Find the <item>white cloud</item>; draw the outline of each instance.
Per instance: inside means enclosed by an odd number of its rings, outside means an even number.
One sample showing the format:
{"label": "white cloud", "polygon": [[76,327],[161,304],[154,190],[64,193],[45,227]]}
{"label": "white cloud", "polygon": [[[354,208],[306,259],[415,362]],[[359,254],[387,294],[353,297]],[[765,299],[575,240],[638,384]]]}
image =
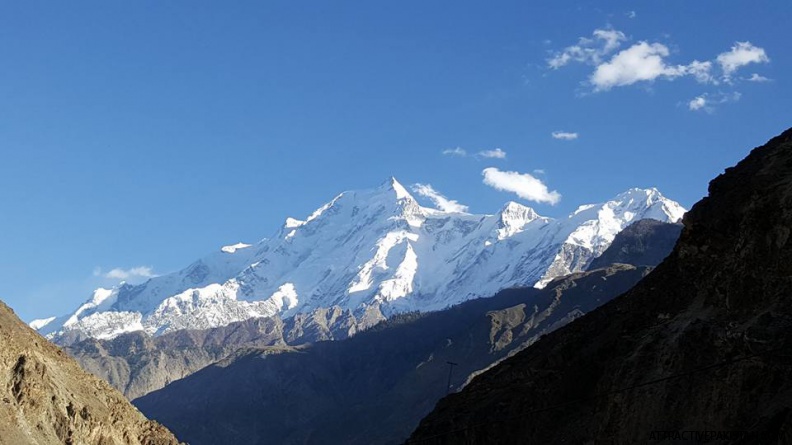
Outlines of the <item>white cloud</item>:
{"label": "white cloud", "polygon": [[457,147],[453,149],[447,149],[443,151],[442,152],[443,155],[447,155],[465,157],[467,154],[466,150],[465,150],[460,147]]}
{"label": "white cloud", "polygon": [[579,133],[575,132],[554,131],[553,133],[552,131],[552,136],[554,139],[565,140],[574,140],[578,138],[578,134]]}
{"label": "white cloud", "polygon": [[642,41],[618,53],[608,62],[598,65],[589,79],[590,83],[595,87],[595,91],[606,91],[616,86],[626,86],[642,81],[652,81],[660,77],[671,79],[686,74],[687,68],[683,66],[670,66],[666,64],[663,58],[669,56],[669,50],[665,45],[658,43],[650,43]]}
{"label": "white cloud", "polygon": [[532,171],[534,172],[533,173],[537,175],[544,175],[546,173],[545,170],[541,169],[536,169]]}
{"label": "white cloud", "polygon": [[718,105],[730,102],[737,102],[741,97],[741,93],[738,92],[724,93],[717,92],[719,93],[711,94],[705,93],[696,97],[688,102],[688,108],[692,111],[697,111],[701,110],[712,114],[715,110],[715,106]]}
{"label": "white cloud", "polygon": [[506,152],[504,151],[500,148],[496,148],[493,150],[486,150],[478,152],[478,155],[486,158],[490,158],[505,159],[506,157]]}
{"label": "white cloud", "polygon": [[577,45],[568,46],[562,51],[557,53],[547,61],[549,67],[555,69],[562,67],[572,61],[597,64],[601,62],[602,58],[617,49],[626,38],[625,34],[619,31],[612,29],[596,29],[593,33],[593,38],[580,37]]}
{"label": "white cloud", "polygon": [[[672,80],[682,77],[691,77],[701,84],[718,85],[722,82],[733,84],[735,80],[745,80],[755,82],[769,81],[765,77],[755,74],[748,78],[738,78],[733,74],[739,69],[752,63],[766,63],[770,60],[764,49],[747,42],[736,42],[729,51],[724,52],[709,60],[694,60],[686,64],[673,64],[668,62],[670,51],[666,45],[656,42],[640,41],[627,48],[617,52],[622,43],[628,40],[622,32],[611,29],[596,29],[593,38],[580,38],[578,44],[565,48],[546,61],[554,70],[573,62],[585,63],[595,66],[594,71],[589,75],[587,83],[597,92],[607,91],[613,88],[658,80]],[[633,12],[629,12],[628,17],[634,17]]]}
{"label": "white cloud", "polygon": [[694,111],[699,110],[705,107],[707,103],[705,96],[702,95],[695,98],[691,100],[688,104],[689,110]]}
{"label": "white cloud", "polygon": [[753,73],[750,78],[745,79],[752,82],[769,82],[772,80],[768,78],[760,75],[756,73]]}
{"label": "white cloud", "polygon": [[708,61],[702,62],[695,60],[685,67],[685,73],[691,75],[700,83],[713,83],[717,84],[716,80],[711,73],[712,67],[712,62]]}
{"label": "white cloud", "polygon": [[122,280],[138,280],[152,278],[157,276],[153,271],[152,267],[146,266],[140,266],[136,267],[133,267],[129,269],[115,268],[105,273],[103,273],[102,269],[98,267],[94,268],[93,275],[109,279]]}
{"label": "white cloud", "polygon": [[422,196],[429,198],[435,205],[438,209],[447,212],[462,213],[467,212],[468,206],[459,203],[455,200],[449,199],[436,190],[429,184],[424,184],[416,183],[411,187],[414,192]]}
{"label": "white cloud", "polygon": [[736,42],[730,51],[719,54],[716,59],[723,71],[724,79],[729,80],[732,74],[737,70],[742,67],[752,63],[768,63],[769,59],[764,49],[757,47],[746,41],[747,42]]}
{"label": "white cloud", "polygon": [[560,201],[561,195],[556,191],[549,191],[547,186],[539,179],[527,173],[523,173],[508,171],[502,171],[493,167],[483,169],[482,174],[484,178],[483,183],[498,190],[505,191],[517,194],[520,198],[531,201],[542,203],[548,203],[554,205]]}
{"label": "white cloud", "polygon": [[637,15],[635,11],[628,11],[630,12],[626,13],[627,17],[631,19],[635,18]]}

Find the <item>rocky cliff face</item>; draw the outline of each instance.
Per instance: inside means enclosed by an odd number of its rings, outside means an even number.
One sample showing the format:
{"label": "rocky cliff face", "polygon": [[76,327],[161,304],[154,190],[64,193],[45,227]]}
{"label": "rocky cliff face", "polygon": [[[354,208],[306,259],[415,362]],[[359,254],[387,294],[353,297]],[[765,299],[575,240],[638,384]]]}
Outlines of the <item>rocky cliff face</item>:
{"label": "rocky cliff face", "polygon": [[155,337],[140,331],[124,334],[110,340],[86,339],[64,348],[71,355],[88,371],[107,381],[131,400],[163,387],[171,382],[185,377],[211,364],[224,359],[239,349],[275,346],[297,345],[319,341],[344,339],[361,329],[370,326],[366,320],[357,318],[348,311],[335,307],[327,309],[319,309],[309,314],[300,314],[284,321],[277,316],[251,319],[212,329],[202,330],[183,330]]}
{"label": "rocky cliff face", "polygon": [[570,322],[628,289],[649,272],[647,267],[619,266],[576,274],[550,282],[545,290],[529,288],[506,290],[493,297],[467,302],[444,311],[427,314],[409,313],[400,315],[344,341],[322,342],[297,350],[280,347],[247,349],[135,401],[142,411],[166,424],[193,444],[282,443],[375,444],[398,443],[405,439],[418,422],[447,391],[448,361],[456,363],[451,380],[452,391],[462,387],[472,375],[533,343],[541,336]]}
{"label": "rocky cliff face", "polygon": [[761,147],[710,183],[709,194],[685,216],[683,233],[673,253],[649,276],[626,294],[542,340],[474,380],[464,391],[443,399],[414,433],[409,443],[659,443],[670,438],[657,431],[730,431],[728,439],[717,443],[792,443],[792,283],[792,128]]}
{"label": "rocky cliff face", "polygon": [[163,426],[148,420],[121,395],[106,383],[84,371],[67,355],[22,323],[6,305],[0,304],[0,445],[36,444],[177,445],[179,441]]}
{"label": "rocky cliff face", "polygon": [[636,265],[657,266],[671,253],[678,239],[683,227],[681,223],[667,223],[652,219],[643,219],[631,224],[616,236],[608,249],[590,263],[588,270],[592,270],[616,263],[620,263]]}

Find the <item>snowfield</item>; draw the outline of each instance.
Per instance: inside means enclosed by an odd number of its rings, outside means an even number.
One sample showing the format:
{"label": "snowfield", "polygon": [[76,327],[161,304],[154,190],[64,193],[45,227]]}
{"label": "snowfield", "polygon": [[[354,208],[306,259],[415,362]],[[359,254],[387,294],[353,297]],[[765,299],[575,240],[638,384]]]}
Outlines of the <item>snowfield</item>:
{"label": "snowfield", "polygon": [[72,314],[34,321],[29,325],[51,339],[69,333],[105,339],[138,329],[154,335],[182,329],[208,329],[251,318],[278,314],[283,317],[334,306],[360,314],[375,306],[385,315],[406,311],[435,311],[470,299],[490,296],[504,288],[516,286],[543,286],[553,278],[583,269],[609,246],[616,234],[635,220],[651,218],[666,222],[678,221],[686,210],[654,189],[631,189],[604,203],[583,206],[564,219],[541,217],[533,209],[510,201],[494,216],[447,212],[423,207],[393,178],[374,190],[344,192],[303,220],[288,218],[276,235],[252,245],[241,243],[224,247],[178,272],[153,278],[140,285],[122,284],[114,289],[99,289]]}

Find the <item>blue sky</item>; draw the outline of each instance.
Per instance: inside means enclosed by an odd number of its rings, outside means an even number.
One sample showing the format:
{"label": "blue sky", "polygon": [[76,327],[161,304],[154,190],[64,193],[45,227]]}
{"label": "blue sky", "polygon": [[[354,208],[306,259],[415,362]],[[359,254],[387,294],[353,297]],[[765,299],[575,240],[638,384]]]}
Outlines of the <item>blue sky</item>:
{"label": "blue sky", "polygon": [[632,186],[655,187],[688,207],[705,195],[708,180],[790,125],[792,63],[787,23],[792,22],[792,5],[787,1],[733,1],[598,2],[405,2],[210,2],[190,1],[0,2],[0,281],[0,297],[25,319],[65,313],[87,298],[93,287],[178,269],[222,245],[270,236],[287,216],[303,217],[342,190],[374,187],[392,175],[405,184],[423,183],[478,213],[494,213],[508,200],[517,200],[548,216],[564,216],[582,203],[603,201]]}

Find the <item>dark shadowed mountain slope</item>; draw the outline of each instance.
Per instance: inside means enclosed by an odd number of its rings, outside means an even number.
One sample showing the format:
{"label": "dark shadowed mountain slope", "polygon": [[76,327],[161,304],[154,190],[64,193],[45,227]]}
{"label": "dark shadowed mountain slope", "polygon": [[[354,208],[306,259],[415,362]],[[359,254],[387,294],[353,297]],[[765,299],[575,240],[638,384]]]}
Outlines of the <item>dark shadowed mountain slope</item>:
{"label": "dark shadowed mountain slope", "polygon": [[443,311],[426,314],[409,313],[401,315],[346,340],[320,343],[297,350],[274,348],[244,350],[222,362],[205,369],[134,401],[141,410],[172,428],[193,444],[343,443],[347,444],[398,443],[404,440],[421,419],[446,392],[450,361],[459,364],[452,370],[451,387],[456,390],[474,373],[536,341],[543,334],[564,325],[628,289],[648,273],[648,268],[619,265],[552,281],[543,291],[530,288],[503,291],[494,297],[467,302]]}
{"label": "dark shadowed mountain slope", "polygon": [[792,202],[792,128],[760,148],[710,183],[709,194],[684,217],[685,228],[672,254],[633,290],[568,326],[544,337],[541,341],[474,380],[465,390],[442,400],[414,433],[409,443],[646,443],[661,436],[652,431],[749,431],[749,435],[711,443],[792,443]]}
{"label": "dark shadowed mountain slope", "polygon": [[0,445],[40,444],[161,445],[177,444],[175,437],[164,427],[148,420],[119,393],[106,383],[82,370],[76,362],[20,321],[6,305],[0,303],[0,392]]}
{"label": "dark shadowed mountain slope", "polygon": [[642,219],[628,226],[616,236],[610,246],[598,257],[593,260],[587,270],[593,270],[616,263],[620,263],[645,266],[657,266],[671,253],[679,237],[682,227],[682,223],[667,223],[652,219]]}
{"label": "dark shadowed mountain slope", "polygon": [[86,339],[63,348],[71,355],[88,371],[106,380],[130,399],[137,398],[223,359],[241,348],[295,345],[317,341],[345,339],[362,326],[366,326],[366,320],[358,319],[349,312],[335,307],[328,309],[320,308],[310,313],[299,314],[284,321],[278,316],[250,319],[207,330],[182,330],[155,337],[140,331],[124,334],[109,340]]}

